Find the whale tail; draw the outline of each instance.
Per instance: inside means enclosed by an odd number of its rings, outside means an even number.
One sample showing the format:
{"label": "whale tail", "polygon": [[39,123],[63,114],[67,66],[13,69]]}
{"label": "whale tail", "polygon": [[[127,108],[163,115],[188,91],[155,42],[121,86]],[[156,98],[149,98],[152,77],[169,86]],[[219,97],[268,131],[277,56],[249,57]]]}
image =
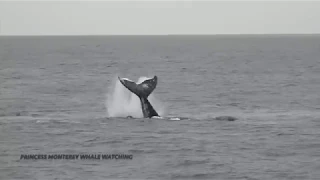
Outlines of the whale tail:
{"label": "whale tail", "polygon": [[118,77],[121,83],[128,89],[133,93],[137,95],[140,99],[143,115],[144,118],[150,118],[155,116],[159,116],[157,112],[156,112],[151,104],[148,100],[148,97],[153,91],[156,87],[157,83],[157,76],[152,77],[154,78],[148,79],[139,84],[137,84],[129,79],[123,78]]}
{"label": "whale tail", "polygon": [[128,89],[133,93],[137,95],[138,97],[147,98],[153,91],[156,87],[157,83],[157,76],[152,77],[154,78],[148,79],[139,84],[137,84],[129,79],[123,78],[118,77],[121,83]]}

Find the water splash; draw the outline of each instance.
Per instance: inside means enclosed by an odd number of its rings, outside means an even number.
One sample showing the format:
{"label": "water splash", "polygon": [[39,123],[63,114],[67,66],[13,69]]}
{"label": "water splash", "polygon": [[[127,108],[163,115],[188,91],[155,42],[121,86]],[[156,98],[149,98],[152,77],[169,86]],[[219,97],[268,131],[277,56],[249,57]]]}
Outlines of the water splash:
{"label": "water splash", "polygon": [[[131,116],[135,118],[142,118],[143,116],[141,108],[141,104],[139,98],[134,94],[124,87],[118,79],[116,76],[113,81],[109,88],[109,90],[107,94],[106,103],[105,103],[107,111],[107,116],[110,117],[124,117]],[[166,109],[164,104],[160,100],[155,97],[155,92],[152,92],[148,99],[154,108],[158,113],[160,116],[164,116],[165,114]],[[145,77],[140,77],[138,81],[137,82],[138,84],[149,78]]]}

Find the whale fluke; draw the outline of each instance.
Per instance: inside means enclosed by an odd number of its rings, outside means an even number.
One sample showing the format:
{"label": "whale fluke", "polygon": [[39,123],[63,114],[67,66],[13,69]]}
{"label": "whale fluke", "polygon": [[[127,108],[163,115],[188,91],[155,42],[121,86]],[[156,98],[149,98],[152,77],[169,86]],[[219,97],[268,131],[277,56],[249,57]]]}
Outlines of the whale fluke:
{"label": "whale fluke", "polygon": [[156,87],[157,83],[157,76],[152,77],[154,78],[148,79],[139,84],[137,84],[134,82],[126,78],[122,78],[118,77],[119,81],[128,89],[133,93],[137,95],[140,99],[141,105],[144,118],[150,118],[154,116],[159,116],[150,103],[147,98],[153,91]]}

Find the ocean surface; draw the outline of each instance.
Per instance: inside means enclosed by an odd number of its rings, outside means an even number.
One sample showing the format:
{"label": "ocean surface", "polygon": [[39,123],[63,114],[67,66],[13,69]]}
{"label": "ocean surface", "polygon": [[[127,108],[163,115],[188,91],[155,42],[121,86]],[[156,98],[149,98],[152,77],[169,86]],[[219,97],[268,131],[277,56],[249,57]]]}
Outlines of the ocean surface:
{"label": "ocean surface", "polygon": [[[320,35],[314,35],[234,35],[232,36],[117,36],[59,37],[0,37],[0,179],[6,180],[17,179],[30,180],[67,179],[99,180],[104,179],[201,179],[268,180],[272,179],[309,180],[320,180]],[[124,77],[137,81],[143,77],[152,77],[158,75],[158,84],[152,95],[155,108],[164,117],[185,117],[181,120],[165,119],[140,119],[141,111],[140,106],[125,88],[118,85],[117,76]],[[67,159],[20,159],[22,154],[95,154],[123,154],[132,155],[132,159],[77,159],[73,160]],[[235,116],[237,121],[220,121],[214,118],[220,116]],[[133,113],[136,118],[125,118]]]}

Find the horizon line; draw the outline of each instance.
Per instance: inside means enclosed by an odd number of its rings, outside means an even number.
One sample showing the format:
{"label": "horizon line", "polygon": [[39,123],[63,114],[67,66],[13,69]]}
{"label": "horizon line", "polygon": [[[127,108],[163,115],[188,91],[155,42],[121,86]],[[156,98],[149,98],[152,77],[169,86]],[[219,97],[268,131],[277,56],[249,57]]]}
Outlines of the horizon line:
{"label": "horizon line", "polygon": [[320,33],[245,33],[241,34],[235,33],[228,33],[226,34],[69,34],[44,34],[37,35],[35,34],[24,34],[12,35],[8,34],[6,35],[0,34],[0,37],[49,37],[47,36],[56,37],[75,36],[79,37],[80,36],[232,36],[251,35],[276,35],[274,36],[281,35],[320,35]]}

